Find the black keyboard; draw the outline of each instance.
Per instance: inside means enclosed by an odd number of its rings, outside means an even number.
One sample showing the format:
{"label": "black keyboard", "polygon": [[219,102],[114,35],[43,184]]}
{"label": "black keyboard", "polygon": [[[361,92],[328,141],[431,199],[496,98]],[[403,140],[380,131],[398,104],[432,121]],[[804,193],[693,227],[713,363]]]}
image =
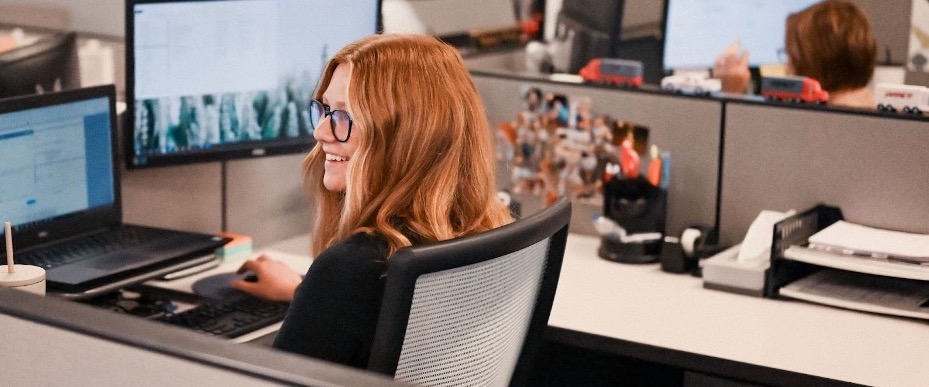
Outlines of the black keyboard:
{"label": "black keyboard", "polygon": [[23,251],[16,254],[16,262],[20,263],[37,266],[49,269],[91,257],[98,256],[155,241],[172,234],[157,229],[124,225],[110,231],[92,234],[74,239],[66,240],[56,244]]}
{"label": "black keyboard", "polygon": [[270,301],[242,293],[220,301],[208,301],[193,308],[180,313],[161,316],[154,320],[190,329],[207,334],[229,338],[237,337],[283,320],[288,307],[287,303]]}

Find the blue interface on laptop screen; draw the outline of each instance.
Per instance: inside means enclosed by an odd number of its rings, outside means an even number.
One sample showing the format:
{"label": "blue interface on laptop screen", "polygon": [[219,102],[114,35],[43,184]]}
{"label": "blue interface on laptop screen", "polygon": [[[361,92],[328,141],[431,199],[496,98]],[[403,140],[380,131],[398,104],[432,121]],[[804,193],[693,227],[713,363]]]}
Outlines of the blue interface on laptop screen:
{"label": "blue interface on laptop screen", "polygon": [[110,114],[110,101],[105,97],[0,114],[0,217],[17,225],[30,224],[95,207],[115,204],[115,199]]}

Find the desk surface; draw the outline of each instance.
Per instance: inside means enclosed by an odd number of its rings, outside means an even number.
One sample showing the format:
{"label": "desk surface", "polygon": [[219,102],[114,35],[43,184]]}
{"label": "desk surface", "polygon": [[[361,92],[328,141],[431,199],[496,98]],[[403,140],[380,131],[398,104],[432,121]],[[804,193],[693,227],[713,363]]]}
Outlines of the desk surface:
{"label": "desk surface", "polygon": [[925,386],[929,377],[929,324],[922,321],[888,317],[794,301],[757,298],[702,288],[702,280],[691,276],[662,272],[657,264],[645,265],[618,264],[597,257],[598,238],[571,234],[568,239],[563,267],[549,325],[562,333],[568,342],[591,334],[615,343],[598,343],[597,347],[622,353],[621,347],[633,343],[809,375],[868,385]]}
{"label": "desk surface", "polygon": [[[638,358],[751,381],[778,384],[820,384],[816,378],[802,379],[803,375],[869,385],[924,386],[929,378],[929,349],[929,325],[921,321],[888,317],[794,301],[767,299],[703,289],[701,279],[685,275],[662,272],[657,264],[641,265],[619,264],[597,257],[598,238],[571,234],[568,239],[559,285],[549,323],[553,340]],[[305,236],[285,240],[258,251],[283,260],[298,270],[305,271],[311,261],[306,254],[309,240]],[[197,276],[154,285],[189,291],[192,282],[203,276],[233,270],[254,253],[234,257],[215,269]],[[276,330],[280,325],[258,330],[235,341],[247,341]]]}

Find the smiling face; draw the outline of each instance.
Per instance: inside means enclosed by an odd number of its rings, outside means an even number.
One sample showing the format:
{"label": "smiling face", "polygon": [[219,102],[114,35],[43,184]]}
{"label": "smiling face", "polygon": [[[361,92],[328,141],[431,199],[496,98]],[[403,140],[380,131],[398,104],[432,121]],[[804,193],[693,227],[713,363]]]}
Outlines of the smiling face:
{"label": "smiling face", "polygon": [[[324,166],[323,183],[327,190],[335,192],[345,191],[347,176],[349,164],[358,146],[363,131],[355,122],[349,138],[346,142],[340,142],[336,140],[331,129],[331,116],[323,119],[314,131],[314,137],[318,141],[317,146],[321,146],[325,154],[326,160]],[[352,115],[348,103],[348,88],[350,76],[350,70],[348,65],[340,64],[336,68],[322,98],[322,102],[330,107],[330,110],[346,110]]]}

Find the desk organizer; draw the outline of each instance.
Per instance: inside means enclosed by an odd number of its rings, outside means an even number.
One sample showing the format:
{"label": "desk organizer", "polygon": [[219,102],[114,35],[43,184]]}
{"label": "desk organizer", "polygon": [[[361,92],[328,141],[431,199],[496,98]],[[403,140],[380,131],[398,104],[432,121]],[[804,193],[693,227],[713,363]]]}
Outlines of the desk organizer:
{"label": "desk organizer", "polygon": [[817,232],[842,219],[843,216],[839,208],[820,204],[806,211],[787,218],[775,224],[771,252],[771,265],[766,274],[764,296],[771,298],[777,298],[780,287],[805,276],[819,269],[819,266],[803,262],[794,261],[784,257],[784,251],[792,245],[802,245],[807,243],[807,239]]}
{"label": "desk organizer", "polygon": [[844,218],[838,207],[818,206],[811,210],[784,220],[775,225],[771,259],[771,267],[766,283],[766,296],[797,299],[835,307],[894,316],[929,320],[929,266],[916,262],[893,259],[879,251],[865,254],[838,247],[832,251],[807,247],[810,236]]}
{"label": "desk organizer", "polygon": [[653,185],[642,177],[627,179],[614,178],[604,183],[603,194],[604,198],[603,207],[603,215],[622,227],[628,234],[649,233],[660,233],[662,238],[641,242],[633,242],[625,243],[602,236],[598,254],[601,258],[622,263],[653,263],[659,261],[665,229],[667,209],[667,191]]}

